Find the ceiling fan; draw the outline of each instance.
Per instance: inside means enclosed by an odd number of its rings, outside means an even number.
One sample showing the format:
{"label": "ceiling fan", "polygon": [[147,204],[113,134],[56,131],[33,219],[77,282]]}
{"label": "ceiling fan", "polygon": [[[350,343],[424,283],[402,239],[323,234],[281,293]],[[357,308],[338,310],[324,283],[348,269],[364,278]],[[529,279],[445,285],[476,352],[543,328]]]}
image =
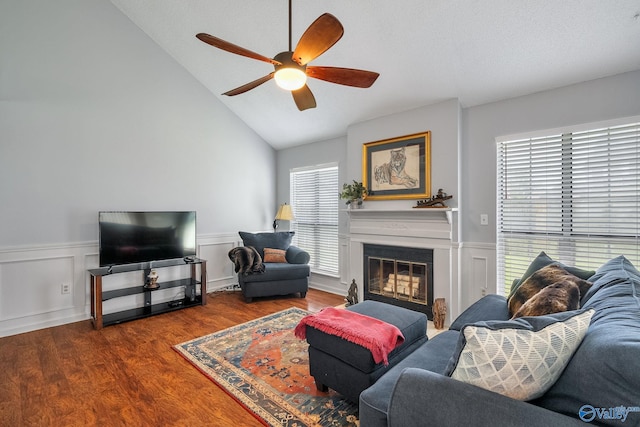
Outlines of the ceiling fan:
{"label": "ceiling fan", "polygon": [[244,93],[274,78],[279,87],[291,91],[294,101],[300,111],[316,107],[316,102],[314,96],[306,83],[307,76],[333,83],[362,88],[369,88],[380,75],[376,72],[347,68],[306,65],[325,52],[341,38],[344,32],[342,24],[332,15],[328,13],[323,14],[312,23],[302,35],[295,49],[292,51],[291,34],[292,30],[291,5],[291,0],[289,0],[289,50],[279,53],[272,59],[208,34],[200,33],[195,36],[200,40],[217,48],[239,55],[273,64],[275,70],[267,75],[222,94],[232,96]]}

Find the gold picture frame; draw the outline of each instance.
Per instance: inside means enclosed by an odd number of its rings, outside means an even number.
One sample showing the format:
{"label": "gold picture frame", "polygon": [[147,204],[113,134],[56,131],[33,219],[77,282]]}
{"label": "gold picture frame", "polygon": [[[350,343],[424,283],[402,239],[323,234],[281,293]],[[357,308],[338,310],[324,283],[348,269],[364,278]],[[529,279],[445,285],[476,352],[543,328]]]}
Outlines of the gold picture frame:
{"label": "gold picture frame", "polygon": [[417,199],[431,198],[431,131],[419,133],[394,138],[371,142],[363,144],[362,182],[367,190],[366,200]]}

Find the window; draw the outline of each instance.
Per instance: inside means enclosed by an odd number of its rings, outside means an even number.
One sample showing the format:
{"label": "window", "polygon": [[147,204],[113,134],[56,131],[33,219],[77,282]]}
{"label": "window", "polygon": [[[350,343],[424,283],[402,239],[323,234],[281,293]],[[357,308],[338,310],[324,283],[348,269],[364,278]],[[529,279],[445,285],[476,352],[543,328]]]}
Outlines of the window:
{"label": "window", "polygon": [[339,272],[338,259],[338,206],[339,202],[338,193],[338,167],[334,165],[325,165],[293,170],[290,174],[291,203],[295,218],[291,225],[296,232],[293,240],[294,244],[310,253],[311,258],[310,265],[313,272],[337,276]]}
{"label": "window", "polygon": [[497,152],[497,231],[498,293],[508,294],[513,280],[519,278],[531,261],[541,251],[545,251],[552,258],[566,264],[587,269],[595,269],[612,257],[624,254],[635,266],[640,266],[640,116],[619,124],[596,125],[498,141]]}

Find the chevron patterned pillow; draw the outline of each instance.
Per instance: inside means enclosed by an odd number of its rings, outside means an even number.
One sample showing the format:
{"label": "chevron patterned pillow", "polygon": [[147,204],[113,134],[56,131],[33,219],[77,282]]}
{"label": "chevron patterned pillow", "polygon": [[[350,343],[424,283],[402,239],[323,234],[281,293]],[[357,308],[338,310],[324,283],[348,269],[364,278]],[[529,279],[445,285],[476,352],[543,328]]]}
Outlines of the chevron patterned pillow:
{"label": "chevron patterned pillow", "polygon": [[447,373],[452,378],[519,400],[531,400],[541,396],[557,381],[587,332],[594,310],[557,313],[552,315],[533,317],[525,317],[509,321],[481,322],[464,326],[461,332],[456,352],[448,364]]}

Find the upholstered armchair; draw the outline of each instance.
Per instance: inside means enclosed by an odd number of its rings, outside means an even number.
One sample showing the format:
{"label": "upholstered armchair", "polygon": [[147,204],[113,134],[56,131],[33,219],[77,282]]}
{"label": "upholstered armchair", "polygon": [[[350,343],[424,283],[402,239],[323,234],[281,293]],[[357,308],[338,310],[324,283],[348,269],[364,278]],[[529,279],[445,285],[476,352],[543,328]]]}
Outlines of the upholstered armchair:
{"label": "upholstered armchair", "polygon": [[285,295],[299,293],[302,299],[306,296],[310,271],[309,261],[310,257],[309,253],[291,244],[294,232],[280,232],[251,233],[239,231],[244,246],[253,246],[262,258],[265,266],[264,273],[244,274],[238,273],[238,281],[244,297],[247,302],[251,302],[254,297]]}

